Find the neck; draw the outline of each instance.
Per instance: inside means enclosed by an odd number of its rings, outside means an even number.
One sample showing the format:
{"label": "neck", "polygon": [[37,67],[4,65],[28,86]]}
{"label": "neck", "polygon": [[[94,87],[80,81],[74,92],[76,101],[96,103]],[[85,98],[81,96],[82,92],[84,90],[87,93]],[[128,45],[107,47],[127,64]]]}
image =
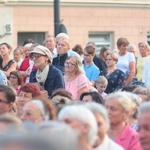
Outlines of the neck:
{"label": "neck", "polygon": [[148,55],[148,53],[144,53],[140,55],[143,57],[147,57]]}
{"label": "neck", "polygon": [[79,145],[81,145],[81,149],[84,150],[93,150],[93,149],[89,144],[86,138],[82,136],[81,138],[80,136],[80,140],[81,144]]}
{"label": "neck", "polygon": [[44,71],[42,70],[48,65],[46,64],[43,65],[39,67],[40,71]]}
{"label": "neck", "polygon": [[76,75],[74,72],[66,72],[66,75],[68,79],[72,79],[77,76]]}
{"label": "neck", "polygon": [[117,69],[116,65],[111,66],[107,67],[107,70],[110,72],[112,72]]}
{"label": "neck", "polygon": [[127,52],[128,51],[122,52],[119,51],[119,55],[122,56],[124,56]]}
{"label": "neck", "polygon": [[99,145],[103,143],[104,140],[106,135],[104,136],[99,138],[95,143],[93,147],[95,148],[99,146]]}
{"label": "neck", "polygon": [[8,60],[10,60],[10,56],[6,54],[6,55],[3,56],[3,59],[7,61]]}
{"label": "neck", "polygon": [[92,62],[87,63],[85,62],[84,61],[85,66],[87,66],[91,65]]}
{"label": "neck", "polygon": [[131,116],[128,120],[128,122],[130,126],[134,124],[136,121],[137,120],[132,117]]}
{"label": "neck", "polygon": [[117,124],[111,124],[110,128],[108,132],[108,136],[111,138],[115,138],[116,137],[121,133],[125,126],[126,125],[125,122],[122,122],[122,123],[115,125]]}
{"label": "neck", "polygon": [[18,84],[12,84],[12,85],[14,88],[15,90],[18,86]]}

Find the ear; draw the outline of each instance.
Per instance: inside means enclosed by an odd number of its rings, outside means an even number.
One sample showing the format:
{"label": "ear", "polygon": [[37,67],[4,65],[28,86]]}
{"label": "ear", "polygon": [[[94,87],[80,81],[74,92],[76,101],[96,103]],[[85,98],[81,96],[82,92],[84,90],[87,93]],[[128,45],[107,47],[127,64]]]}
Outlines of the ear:
{"label": "ear", "polygon": [[131,113],[131,111],[127,110],[128,111],[124,111],[123,115],[124,113],[123,117],[124,115],[124,120],[127,120]]}
{"label": "ear", "polygon": [[12,102],[8,104],[8,108],[9,112],[12,110],[13,106],[13,102]]}

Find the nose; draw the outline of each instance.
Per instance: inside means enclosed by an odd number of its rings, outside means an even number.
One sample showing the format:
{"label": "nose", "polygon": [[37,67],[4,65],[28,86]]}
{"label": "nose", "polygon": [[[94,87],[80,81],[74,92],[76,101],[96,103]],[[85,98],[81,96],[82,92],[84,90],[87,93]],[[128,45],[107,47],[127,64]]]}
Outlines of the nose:
{"label": "nose", "polygon": [[26,115],[24,113],[20,115],[20,119],[23,121],[26,120]]}

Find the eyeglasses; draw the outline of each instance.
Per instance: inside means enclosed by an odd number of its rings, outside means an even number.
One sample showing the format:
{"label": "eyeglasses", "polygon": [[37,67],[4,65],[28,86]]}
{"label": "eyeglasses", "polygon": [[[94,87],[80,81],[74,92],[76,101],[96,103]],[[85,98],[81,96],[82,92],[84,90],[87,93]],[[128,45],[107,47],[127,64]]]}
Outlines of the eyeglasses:
{"label": "eyeglasses", "polygon": [[106,61],[110,61],[114,59],[106,59]]}
{"label": "eyeglasses", "polygon": [[5,100],[0,99],[0,103],[4,103],[8,104],[11,103]]}
{"label": "eyeglasses", "polygon": [[76,66],[76,65],[70,62],[67,62],[67,61],[63,64],[66,66],[73,67],[71,66]]}
{"label": "eyeglasses", "polygon": [[91,55],[89,54],[84,54],[83,53],[84,57],[87,57]]}
{"label": "eyeglasses", "polygon": [[18,78],[15,76],[10,75],[9,78],[16,79]]}
{"label": "eyeglasses", "polygon": [[34,59],[37,59],[41,57],[46,55],[38,54],[39,53],[35,54],[30,54],[30,58],[32,59],[36,58]]}

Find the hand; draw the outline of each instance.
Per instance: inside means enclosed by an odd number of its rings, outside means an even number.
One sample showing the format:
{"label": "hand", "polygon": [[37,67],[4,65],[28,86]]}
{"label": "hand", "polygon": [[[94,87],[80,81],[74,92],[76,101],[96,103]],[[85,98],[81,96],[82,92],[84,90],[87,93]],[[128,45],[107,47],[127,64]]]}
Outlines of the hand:
{"label": "hand", "polygon": [[48,98],[49,96],[47,91],[46,90],[42,90],[41,93],[41,97],[44,98]]}

